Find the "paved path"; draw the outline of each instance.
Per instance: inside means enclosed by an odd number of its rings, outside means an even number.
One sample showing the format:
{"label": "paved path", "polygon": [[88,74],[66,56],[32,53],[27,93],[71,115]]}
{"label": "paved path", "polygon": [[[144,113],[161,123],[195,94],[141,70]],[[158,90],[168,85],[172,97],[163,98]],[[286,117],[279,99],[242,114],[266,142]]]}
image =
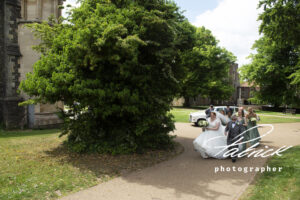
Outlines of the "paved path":
{"label": "paved path", "polygon": [[[166,161],[149,168],[144,169],[140,171],[125,175],[107,182],[63,198],[63,200],[232,200],[238,198],[252,181],[254,177],[255,173],[228,172],[218,173],[214,172],[215,168],[220,166],[229,167],[235,166],[238,167],[262,167],[266,160],[254,158],[240,159],[234,165],[230,160],[202,159],[193,149],[192,142],[200,133],[200,128],[193,127],[190,123],[176,123],[176,130],[175,134],[178,135],[177,139],[185,148],[185,152],[170,161]],[[264,139],[265,144],[271,146],[296,145],[300,145],[300,123],[294,123],[292,124],[275,124],[275,131]],[[266,132],[268,128],[260,128],[261,133]]]}

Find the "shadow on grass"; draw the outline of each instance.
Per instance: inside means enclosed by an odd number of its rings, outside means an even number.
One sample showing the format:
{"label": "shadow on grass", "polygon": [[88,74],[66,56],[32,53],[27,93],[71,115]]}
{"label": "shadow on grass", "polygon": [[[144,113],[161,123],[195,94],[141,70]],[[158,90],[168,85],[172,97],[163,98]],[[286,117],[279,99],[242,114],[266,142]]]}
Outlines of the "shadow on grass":
{"label": "shadow on grass", "polygon": [[183,147],[177,142],[174,149],[166,150],[161,150],[149,151],[143,154],[121,155],[97,154],[98,153],[84,154],[80,154],[71,152],[63,145],[53,149],[45,152],[48,156],[58,159],[61,164],[67,163],[72,165],[78,168],[82,171],[92,171],[97,177],[101,179],[100,182],[105,181],[104,179],[121,175],[121,174],[125,174],[148,167],[152,166],[163,161],[170,159],[183,152]]}
{"label": "shadow on grass", "polygon": [[13,131],[0,130],[0,138],[4,138],[19,137],[36,136],[46,135],[51,134],[59,133],[60,131],[59,129],[55,129],[39,130],[33,130],[30,129],[26,130],[11,130]]}

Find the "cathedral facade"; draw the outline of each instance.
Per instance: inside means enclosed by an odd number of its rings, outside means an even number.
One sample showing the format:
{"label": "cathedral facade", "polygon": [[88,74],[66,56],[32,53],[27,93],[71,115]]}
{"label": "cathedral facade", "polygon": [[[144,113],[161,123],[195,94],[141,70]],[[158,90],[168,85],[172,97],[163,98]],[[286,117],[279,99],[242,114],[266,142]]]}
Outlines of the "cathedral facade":
{"label": "cathedral facade", "polygon": [[33,65],[40,57],[39,53],[32,50],[32,46],[36,45],[39,41],[33,35],[32,30],[31,30],[24,26],[25,24],[39,22],[46,20],[52,15],[57,18],[61,16],[61,10],[59,6],[63,4],[63,0],[0,0],[0,123],[9,129],[22,127],[26,126],[32,128],[40,128],[46,126],[54,126],[62,122],[55,113],[57,112],[57,107],[63,107],[62,103],[58,103],[55,105],[40,104],[20,107],[18,104],[23,101],[29,98],[26,94],[20,93],[18,89],[20,82],[26,78],[26,73],[33,71]]}

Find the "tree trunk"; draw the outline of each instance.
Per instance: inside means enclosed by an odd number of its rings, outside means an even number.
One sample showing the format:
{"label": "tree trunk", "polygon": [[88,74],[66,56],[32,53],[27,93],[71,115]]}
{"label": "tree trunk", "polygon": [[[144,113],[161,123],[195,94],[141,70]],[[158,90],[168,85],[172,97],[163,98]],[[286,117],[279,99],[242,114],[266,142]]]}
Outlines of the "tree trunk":
{"label": "tree trunk", "polygon": [[190,103],[189,98],[190,97],[184,96],[184,102],[183,106],[186,107],[190,107]]}

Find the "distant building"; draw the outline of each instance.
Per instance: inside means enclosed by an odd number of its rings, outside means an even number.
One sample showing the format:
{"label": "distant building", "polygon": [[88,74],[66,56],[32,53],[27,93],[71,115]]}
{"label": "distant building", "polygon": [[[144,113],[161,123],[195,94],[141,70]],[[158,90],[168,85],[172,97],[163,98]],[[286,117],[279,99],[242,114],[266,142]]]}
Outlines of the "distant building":
{"label": "distant building", "polygon": [[241,84],[240,85],[238,88],[238,104],[241,105],[247,105],[251,104],[251,101],[249,99],[253,97],[253,93],[254,91],[258,91],[259,89],[259,87],[254,87],[253,84],[249,84],[248,82],[245,82]]}
{"label": "distant building", "polygon": [[23,25],[30,23],[38,22],[49,19],[47,18],[52,15],[57,18],[62,15],[59,6],[63,4],[63,0],[1,0],[0,5],[0,123],[2,123],[8,128],[19,128],[27,125],[30,127],[39,127],[43,126],[54,125],[61,122],[54,113],[57,112],[56,106],[62,107],[62,103],[57,103],[57,105],[47,105],[41,104],[24,107],[17,106],[19,105],[17,104],[29,98],[27,95],[23,93],[19,94],[17,90],[21,81],[25,79],[25,75],[33,70],[33,64],[39,59],[40,55],[36,52],[32,50],[32,47],[40,42],[33,37],[33,33]]}
{"label": "distant building", "polygon": [[233,93],[230,99],[227,104],[232,104],[236,105],[238,100],[239,94],[238,96],[239,92],[238,89],[240,86],[240,76],[238,70],[238,63],[237,65],[236,63],[232,65],[229,71],[230,83],[234,89]]}

